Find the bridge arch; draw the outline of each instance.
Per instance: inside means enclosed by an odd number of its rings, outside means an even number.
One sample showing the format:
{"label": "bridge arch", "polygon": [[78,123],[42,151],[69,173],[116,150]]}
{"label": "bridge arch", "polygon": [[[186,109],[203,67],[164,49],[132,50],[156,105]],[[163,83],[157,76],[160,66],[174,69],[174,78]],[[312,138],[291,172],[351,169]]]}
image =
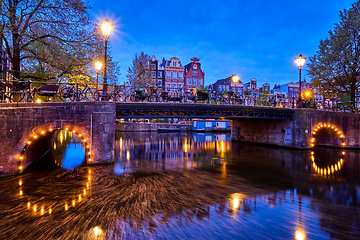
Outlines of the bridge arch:
{"label": "bridge arch", "polygon": [[72,124],[67,124],[63,126],[59,126],[52,124],[47,124],[39,126],[30,130],[25,133],[17,148],[20,151],[16,151],[16,155],[13,159],[17,162],[18,168],[19,173],[23,172],[26,168],[28,166],[34,161],[39,158],[52,148],[53,137],[55,132],[63,130],[76,135],[80,138],[85,148],[85,155],[86,163],[92,163],[92,154],[91,134],[87,130],[80,126],[76,126]]}
{"label": "bridge arch", "polygon": [[336,126],[330,123],[320,123],[313,129],[312,134],[311,142],[310,146],[313,148],[317,145],[324,146],[341,147],[345,147],[345,136],[343,132]]}

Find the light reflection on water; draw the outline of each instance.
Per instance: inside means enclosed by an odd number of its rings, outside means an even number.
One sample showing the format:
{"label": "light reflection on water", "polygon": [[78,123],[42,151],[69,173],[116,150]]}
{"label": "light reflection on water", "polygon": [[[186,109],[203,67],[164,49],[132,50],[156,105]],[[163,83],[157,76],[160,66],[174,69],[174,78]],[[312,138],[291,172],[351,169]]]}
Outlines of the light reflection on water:
{"label": "light reflection on water", "polygon": [[62,131],[57,131],[54,135],[53,152],[55,160],[58,164],[60,166],[65,169],[71,169],[81,165],[83,163],[85,156],[85,148],[81,138],[69,131],[61,130]]}
{"label": "light reflection on water", "polygon": [[[0,232],[8,239],[34,238],[45,239],[304,239],[354,239],[359,238],[360,221],[359,152],[348,150],[344,154],[338,149],[315,149],[314,152],[272,148],[233,142],[228,134],[192,134],[123,133],[117,136],[115,165],[93,166],[50,172],[46,175],[28,174],[0,180]],[[340,169],[328,175],[320,174],[315,171],[314,162],[318,168],[326,168],[337,163],[340,157],[344,158]],[[54,150],[66,155],[57,142]],[[64,142],[67,138],[63,135],[60,139]],[[44,205],[44,214],[40,211]],[[37,207],[35,214],[33,206]]]}

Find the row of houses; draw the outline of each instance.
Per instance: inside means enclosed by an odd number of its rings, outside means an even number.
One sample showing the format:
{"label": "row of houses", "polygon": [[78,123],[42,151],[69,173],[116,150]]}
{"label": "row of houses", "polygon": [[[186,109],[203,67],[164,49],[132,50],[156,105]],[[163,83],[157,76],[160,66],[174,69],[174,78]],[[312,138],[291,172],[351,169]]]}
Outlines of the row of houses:
{"label": "row of houses", "polygon": [[165,89],[169,91],[172,89],[182,89],[186,86],[186,89],[197,89],[204,85],[205,72],[202,70],[201,66],[200,59],[196,57],[190,59],[192,61],[184,66],[180,60],[176,57],[174,57],[169,60],[165,60],[164,57],[161,62],[153,55],[149,62],[150,67],[153,80],[156,82],[158,87]]}

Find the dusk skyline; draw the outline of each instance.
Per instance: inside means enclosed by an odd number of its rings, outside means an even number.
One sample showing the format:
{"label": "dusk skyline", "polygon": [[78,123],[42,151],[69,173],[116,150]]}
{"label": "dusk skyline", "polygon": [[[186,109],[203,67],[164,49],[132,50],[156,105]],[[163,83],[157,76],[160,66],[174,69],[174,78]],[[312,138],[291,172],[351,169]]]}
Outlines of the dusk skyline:
{"label": "dusk skyline", "polygon": [[[290,2],[282,0],[274,2],[260,0],[256,1],[226,1],[222,4],[214,1],[156,1],[124,1],[118,2],[89,0],[92,7],[90,15],[99,22],[107,18],[114,23],[114,29],[109,42],[112,49],[113,60],[120,62],[121,74],[118,78],[119,83],[127,82],[127,71],[135,55],[143,52],[158,59],[176,57],[185,65],[190,62],[190,58],[198,57],[205,73],[205,85],[213,83],[217,80],[228,77],[233,74],[239,75],[242,82],[249,82],[251,78],[256,78],[259,85],[270,83],[272,89],[275,84],[282,84],[293,81],[297,82],[299,78],[298,68],[293,60],[301,54],[308,59],[316,53],[320,40],[328,37],[328,31],[334,29],[334,24],[340,22],[339,12],[351,7],[353,0],[335,1],[314,1],[307,0],[296,2]],[[307,75],[307,65],[301,77],[307,81],[312,80]]]}

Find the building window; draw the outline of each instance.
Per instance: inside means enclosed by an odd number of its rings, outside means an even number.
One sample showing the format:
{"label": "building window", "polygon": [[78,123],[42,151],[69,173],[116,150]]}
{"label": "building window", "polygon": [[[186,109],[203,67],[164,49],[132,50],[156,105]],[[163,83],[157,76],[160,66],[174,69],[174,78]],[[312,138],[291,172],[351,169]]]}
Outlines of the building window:
{"label": "building window", "polygon": [[289,91],[292,92],[293,88],[289,88]]}
{"label": "building window", "polygon": [[197,79],[195,77],[193,80],[193,85],[196,86],[197,84]]}
{"label": "building window", "polygon": [[193,76],[197,76],[197,71],[193,70]]}
{"label": "building window", "polygon": [[182,89],[183,88],[183,84],[177,84],[179,85],[179,89]]}
{"label": "building window", "polygon": [[229,91],[229,85],[226,85],[226,91]]}
{"label": "building window", "polygon": [[173,84],[172,88],[173,86],[173,90],[176,90],[177,88],[177,84]]}
{"label": "building window", "polygon": [[179,79],[183,79],[183,73],[181,72],[180,71],[178,75]]}
{"label": "building window", "polygon": [[191,82],[192,84],[191,79],[192,78],[188,78],[187,81],[187,85],[192,85]]}
{"label": "building window", "polygon": [[177,62],[175,61],[173,61],[172,64],[172,66],[176,67],[177,66]]}
{"label": "building window", "polygon": [[160,79],[158,82],[158,86],[161,87],[162,87],[162,81]]}
{"label": "building window", "polygon": [[155,78],[156,78],[156,72],[154,71],[152,71],[152,77]]}
{"label": "building window", "polygon": [[170,91],[171,87],[170,83],[167,83],[166,86],[167,91]]}
{"label": "building window", "polygon": [[166,72],[166,78],[171,78],[171,72]]}
{"label": "building window", "polygon": [[203,79],[198,79],[198,83],[200,85],[198,86],[203,85],[202,80]]}
{"label": "building window", "polygon": [[208,127],[212,127],[212,122],[206,122],[205,126]]}
{"label": "building window", "polygon": [[175,72],[172,73],[174,79],[178,78],[177,77],[177,73]]}
{"label": "building window", "polygon": [[162,78],[162,72],[160,70],[158,73],[158,78]]}
{"label": "building window", "polygon": [[156,68],[157,67],[153,64],[154,65],[151,65],[152,70],[155,70]]}

